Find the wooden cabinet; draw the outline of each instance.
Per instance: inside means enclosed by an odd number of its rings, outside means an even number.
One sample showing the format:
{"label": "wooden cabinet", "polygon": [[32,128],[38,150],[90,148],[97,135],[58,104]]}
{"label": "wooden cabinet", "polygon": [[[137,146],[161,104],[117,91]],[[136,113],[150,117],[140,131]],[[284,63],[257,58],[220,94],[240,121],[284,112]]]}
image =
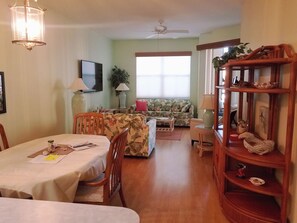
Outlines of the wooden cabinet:
{"label": "wooden cabinet", "polygon": [[[230,61],[221,68],[216,70],[215,83],[216,87],[215,92],[215,121],[214,173],[220,196],[220,202],[226,216],[230,221],[243,223],[248,222],[258,223],[277,222],[286,223],[287,219],[289,196],[288,190],[292,168],[290,169],[292,145],[295,102],[297,63],[297,56],[289,45],[284,44],[280,45],[260,47],[244,58]],[[262,155],[251,153],[243,146],[243,141],[233,137],[237,127],[230,123],[230,113],[234,102],[237,107],[237,119],[246,120],[248,130],[262,140],[273,140],[275,144],[273,151]],[[256,88],[252,83],[264,81],[279,84],[270,88]],[[265,185],[255,186],[249,181],[249,177],[258,177],[265,180]],[[239,163],[243,163],[246,167],[245,172],[245,178],[237,177]],[[221,123],[219,118],[222,94],[224,94],[223,109],[223,120]],[[236,86],[232,85],[232,80],[237,76],[240,81]]]}

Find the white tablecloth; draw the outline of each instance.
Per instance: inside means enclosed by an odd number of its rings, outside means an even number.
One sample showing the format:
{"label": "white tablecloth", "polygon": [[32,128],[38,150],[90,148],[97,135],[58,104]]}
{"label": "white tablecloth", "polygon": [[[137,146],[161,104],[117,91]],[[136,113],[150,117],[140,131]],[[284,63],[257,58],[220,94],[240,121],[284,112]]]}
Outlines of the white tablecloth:
{"label": "white tablecloth", "polygon": [[107,206],[97,205],[77,204],[61,202],[28,200],[7,198],[0,198],[0,222],[11,223],[59,223],[96,223],[94,222],[103,223],[139,223],[140,221],[138,214],[134,211],[127,208]]}
{"label": "white tablecloth", "polygon": [[[63,201],[72,202],[74,198],[79,181],[93,179],[105,170],[106,162],[106,157],[110,143],[108,139],[104,136],[69,134],[63,134],[61,135],[51,136],[38,139],[12,147],[4,151],[0,152],[0,191],[3,197],[11,197],[26,198],[31,196],[35,199],[42,200]],[[48,140],[53,139],[58,144],[75,144],[86,141],[99,145],[89,149],[78,151],[74,151],[70,153],[63,159],[57,163],[53,164],[33,163],[29,161],[33,158],[28,158],[28,156],[42,149],[47,147]]]}

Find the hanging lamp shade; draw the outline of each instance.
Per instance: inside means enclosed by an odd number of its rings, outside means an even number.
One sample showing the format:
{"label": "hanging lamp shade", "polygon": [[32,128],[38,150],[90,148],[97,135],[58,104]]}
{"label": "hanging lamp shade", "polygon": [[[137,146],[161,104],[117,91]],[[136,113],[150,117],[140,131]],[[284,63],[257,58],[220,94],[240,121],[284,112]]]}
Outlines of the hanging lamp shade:
{"label": "hanging lamp shade", "polygon": [[33,46],[41,46],[46,44],[44,41],[44,10],[37,6],[36,0],[35,1],[35,5],[30,4],[29,0],[24,0],[22,5],[18,5],[17,1],[10,9],[11,11],[11,20],[12,32],[13,38],[12,43],[19,44],[25,46],[28,50],[32,50]]}

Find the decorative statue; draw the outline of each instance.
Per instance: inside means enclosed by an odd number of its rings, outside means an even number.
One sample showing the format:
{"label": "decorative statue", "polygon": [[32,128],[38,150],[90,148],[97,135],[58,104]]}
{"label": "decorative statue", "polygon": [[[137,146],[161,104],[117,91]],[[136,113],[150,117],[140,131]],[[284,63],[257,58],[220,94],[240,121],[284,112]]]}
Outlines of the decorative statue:
{"label": "decorative statue", "polygon": [[246,121],[242,120],[239,120],[238,122],[237,129],[237,133],[240,134],[241,134],[247,131],[247,125]]}

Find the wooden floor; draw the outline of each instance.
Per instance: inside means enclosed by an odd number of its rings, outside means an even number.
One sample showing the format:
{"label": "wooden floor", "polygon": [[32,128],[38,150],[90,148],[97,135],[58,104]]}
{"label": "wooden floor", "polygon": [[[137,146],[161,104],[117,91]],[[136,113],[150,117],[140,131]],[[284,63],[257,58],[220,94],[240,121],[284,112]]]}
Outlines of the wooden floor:
{"label": "wooden floor", "polygon": [[[125,158],[123,165],[123,187],[125,196],[128,207],[136,211],[139,215],[142,223],[200,223],[226,223],[228,222],[224,216],[219,205],[218,194],[212,174],[212,153],[206,152],[202,158],[199,157],[196,148],[191,146],[189,132],[189,128],[184,128],[181,141],[165,140],[157,140],[157,144],[155,149],[150,158],[146,159],[140,158]],[[120,200],[117,196],[111,205],[121,206]]]}

